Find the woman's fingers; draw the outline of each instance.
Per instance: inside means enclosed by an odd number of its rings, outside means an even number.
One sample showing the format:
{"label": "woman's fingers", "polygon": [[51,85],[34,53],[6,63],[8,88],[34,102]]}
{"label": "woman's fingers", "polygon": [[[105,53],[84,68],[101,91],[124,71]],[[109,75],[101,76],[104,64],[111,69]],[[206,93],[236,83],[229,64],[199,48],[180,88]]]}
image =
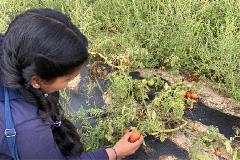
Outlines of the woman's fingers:
{"label": "woman's fingers", "polygon": [[144,138],[141,134],[141,136],[140,139],[133,143],[136,147],[137,148],[139,148],[143,142]]}
{"label": "woman's fingers", "polygon": [[131,154],[134,154],[139,148],[143,142],[144,138],[145,137],[141,136],[140,139],[133,143],[132,144],[133,150],[132,148],[133,153]]}
{"label": "woman's fingers", "polygon": [[[128,132],[121,138],[125,141],[128,141],[130,144],[129,140],[130,136],[131,136],[132,132]],[[133,143],[131,144],[134,144],[138,145],[142,143],[144,139],[144,138],[141,134],[140,139]]]}
{"label": "woman's fingers", "polygon": [[124,139],[122,140],[128,141],[129,137],[131,136],[131,132],[127,132],[122,138]]}
{"label": "woman's fingers", "polygon": [[130,136],[131,136],[132,133],[130,132],[128,133],[127,133],[114,145],[116,146],[114,146],[119,157],[123,157],[128,156],[134,154],[139,147],[140,147],[143,142],[144,137],[142,136],[140,136],[140,139],[133,143],[132,143],[128,141]]}

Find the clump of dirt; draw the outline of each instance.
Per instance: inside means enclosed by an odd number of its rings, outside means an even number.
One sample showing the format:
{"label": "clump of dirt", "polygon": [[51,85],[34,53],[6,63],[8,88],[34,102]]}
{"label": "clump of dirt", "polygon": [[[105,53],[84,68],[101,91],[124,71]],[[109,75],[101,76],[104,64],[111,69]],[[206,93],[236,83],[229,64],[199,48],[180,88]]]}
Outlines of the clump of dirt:
{"label": "clump of dirt", "polygon": [[104,80],[108,79],[108,71],[106,70],[106,66],[102,65],[105,64],[101,61],[94,61],[94,62],[88,65],[89,72],[89,76],[91,80],[93,80],[97,77],[101,78],[99,79],[104,79]]}

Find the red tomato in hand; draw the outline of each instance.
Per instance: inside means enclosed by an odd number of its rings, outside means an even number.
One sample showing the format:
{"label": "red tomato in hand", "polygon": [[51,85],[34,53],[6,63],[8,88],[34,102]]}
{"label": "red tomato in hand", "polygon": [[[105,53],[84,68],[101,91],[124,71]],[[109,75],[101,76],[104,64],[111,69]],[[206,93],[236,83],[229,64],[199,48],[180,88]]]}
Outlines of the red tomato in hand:
{"label": "red tomato in hand", "polygon": [[139,132],[135,131],[133,131],[130,136],[128,141],[132,143],[133,143],[140,139],[141,136]]}

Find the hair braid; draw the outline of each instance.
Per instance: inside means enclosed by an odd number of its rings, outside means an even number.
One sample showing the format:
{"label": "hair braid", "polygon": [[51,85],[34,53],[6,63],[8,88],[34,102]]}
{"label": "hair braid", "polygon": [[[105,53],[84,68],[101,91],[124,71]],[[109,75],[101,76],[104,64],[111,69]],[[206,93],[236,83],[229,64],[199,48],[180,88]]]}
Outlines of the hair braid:
{"label": "hair braid", "polygon": [[48,81],[53,80],[58,77],[69,74],[74,68],[82,64],[87,58],[87,39],[71,22],[69,18],[57,11],[50,9],[32,9],[16,17],[11,23],[6,33],[5,39],[3,43],[3,54],[0,60],[0,72],[2,76],[0,78],[3,84],[7,87],[19,90],[28,102],[38,107],[39,114],[44,121],[50,118],[54,121],[61,121],[62,125],[59,127],[53,127],[52,130],[53,136],[59,148],[64,155],[73,155],[81,153],[83,151],[83,147],[76,129],[72,123],[64,117],[63,110],[58,101],[59,97],[58,92],[53,93],[46,97],[41,89],[32,88],[31,81],[32,76],[37,75]]}

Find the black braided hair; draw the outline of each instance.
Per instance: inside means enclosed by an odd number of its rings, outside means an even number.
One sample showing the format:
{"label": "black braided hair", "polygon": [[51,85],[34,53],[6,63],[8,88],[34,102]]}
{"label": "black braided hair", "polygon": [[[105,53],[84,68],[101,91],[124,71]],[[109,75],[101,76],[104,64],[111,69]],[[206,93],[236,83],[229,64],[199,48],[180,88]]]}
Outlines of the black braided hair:
{"label": "black braided hair", "polygon": [[18,89],[29,103],[31,103],[38,107],[39,113],[43,121],[50,117],[55,121],[62,120],[62,125],[59,127],[53,127],[52,131],[55,140],[61,151],[64,155],[73,155],[81,153],[83,151],[83,147],[76,129],[72,123],[64,117],[63,110],[58,102],[59,94],[58,92],[52,93],[46,98],[41,90],[33,88],[31,84],[31,80],[32,76],[36,75],[47,81],[51,81],[60,76],[66,75],[72,72],[77,67],[81,65],[88,58],[87,49],[88,44],[87,39],[71,21],[67,16],[55,10],[46,8],[42,8],[38,9],[31,9],[17,16],[10,24],[5,36],[3,44],[3,54],[1,57],[0,62],[1,82],[6,86],[13,89]]}

